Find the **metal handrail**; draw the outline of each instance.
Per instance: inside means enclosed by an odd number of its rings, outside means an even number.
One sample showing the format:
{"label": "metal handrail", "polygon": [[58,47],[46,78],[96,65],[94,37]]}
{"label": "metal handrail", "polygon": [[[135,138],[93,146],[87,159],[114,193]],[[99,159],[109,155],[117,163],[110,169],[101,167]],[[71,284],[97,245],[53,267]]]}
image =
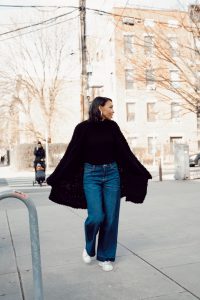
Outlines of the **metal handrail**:
{"label": "metal handrail", "polygon": [[33,277],[34,289],[34,300],[43,300],[43,285],[42,281],[41,262],[40,252],[39,231],[38,222],[37,211],[34,203],[30,197],[26,194],[18,191],[7,191],[3,192],[0,192],[0,200],[2,200],[8,198],[16,198],[20,200],[27,206],[29,214],[29,219],[30,237],[31,243],[32,265]]}

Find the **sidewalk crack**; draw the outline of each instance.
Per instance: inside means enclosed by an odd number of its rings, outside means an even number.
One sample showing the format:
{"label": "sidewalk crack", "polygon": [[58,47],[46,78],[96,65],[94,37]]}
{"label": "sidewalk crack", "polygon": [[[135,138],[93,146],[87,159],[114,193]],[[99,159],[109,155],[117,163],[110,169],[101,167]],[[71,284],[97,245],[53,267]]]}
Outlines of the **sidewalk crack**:
{"label": "sidewalk crack", "polygon": [[122,243],[118,242],[119,245],[123,247],[127,250],[132,254],[136,256],[137,258],[141,260],[148,265],[154,269],[167,278],[174,283],[180,287],[185,291],[189,293],[197,299],[199,299],[200,300],[200,297],[195,294],[182,285],[177,281],[168,275],[158,268],[136,253],[124,245]]}

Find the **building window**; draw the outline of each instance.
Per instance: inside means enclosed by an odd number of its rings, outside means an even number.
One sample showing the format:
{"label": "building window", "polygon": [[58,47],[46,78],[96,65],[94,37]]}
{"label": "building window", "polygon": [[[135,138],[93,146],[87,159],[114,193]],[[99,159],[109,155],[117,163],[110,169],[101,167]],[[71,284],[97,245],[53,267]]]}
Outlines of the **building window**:
{"label": "building window", "polygon": [[128,89],[133,89],[134,82],[133,79],[133,69],[126,69],[125,72],[125,88]]}
{"label": "building window", "polygon": [[134,52],[134,36],[132,35],[124,35],[124,50],[125,54],[130,54]]}
{"label": "building window", "polygon": [[154,45],[153,36],[152,36],[146,35],[148,36],[144,36],[144,49],[145,55],[149,56],[153,54],[153,47]]}
{"label": "building window", "polygon": [[155,82],[154,71],[151,69],[146,69],[146,83],[147,87],[152,87],[152,89],[155,85]]}
{"label": "building window", "polygon": [[135,121],[135,103],[126,103],[126,110],[127,122]]}
{"label": "building window", "polygon": [[155,103],[147,103],[147,121],[150,122],[155,122],[156,120],[156,114],[155,107]]}
{"label": "building window", "polygon": [[181,85],[180,84],[179,71],[177,70],[170,70],[170,78],[172,87],[177,88]]}
{"label": "building window", "polygon": [[176,102],[172,102],[171,105],[171,119],[175,121],[180,121],[180,103]]}
{"label": "building window", "polygon": [[179,55],[178,46],[177,37],[169,37],[169,41],[170,49],[169,47],[170,53],[170,55],[173,57],[177,57]]}
{"label": "building window", "polygon": [[153,137],[148,137],[148,154],[152,155],[156,153],[156,149],[157,139],[154,135]]}

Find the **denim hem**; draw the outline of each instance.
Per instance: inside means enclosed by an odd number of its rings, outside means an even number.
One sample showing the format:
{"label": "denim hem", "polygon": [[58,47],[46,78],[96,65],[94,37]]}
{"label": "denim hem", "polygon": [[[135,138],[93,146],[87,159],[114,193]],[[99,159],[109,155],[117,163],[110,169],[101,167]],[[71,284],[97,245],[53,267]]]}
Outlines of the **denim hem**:
{"label": "denim hem", "polygon": [[95,252],[91,253],[88,251],[86,247],[85,248],[85,249],[87,253],[90,257],[93,257],[97,254]]}
{"label": "denim hem", "polygon": [[115,260],[115,258],[105,258],[97,256],[97,260],[103,262],[107,261],[111,261],[114,262]]}

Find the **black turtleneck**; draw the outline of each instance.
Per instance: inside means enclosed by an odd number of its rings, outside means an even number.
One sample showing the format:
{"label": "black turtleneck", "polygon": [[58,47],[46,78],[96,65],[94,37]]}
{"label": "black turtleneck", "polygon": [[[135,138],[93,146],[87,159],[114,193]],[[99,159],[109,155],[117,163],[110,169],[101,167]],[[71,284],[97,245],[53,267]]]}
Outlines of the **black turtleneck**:
{"label": "black turtleneck", "polygon": [[92,164],[106,164],[111,163],[115,161],[114,140],[112,121],[108,120],[104,120],[104,121],[95,122],[89,121],[88,124],[87,132],[86,136],[84,140],[83,155],[83,161]]}

